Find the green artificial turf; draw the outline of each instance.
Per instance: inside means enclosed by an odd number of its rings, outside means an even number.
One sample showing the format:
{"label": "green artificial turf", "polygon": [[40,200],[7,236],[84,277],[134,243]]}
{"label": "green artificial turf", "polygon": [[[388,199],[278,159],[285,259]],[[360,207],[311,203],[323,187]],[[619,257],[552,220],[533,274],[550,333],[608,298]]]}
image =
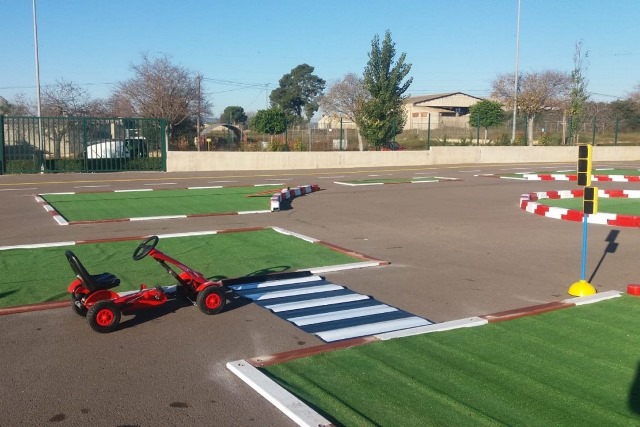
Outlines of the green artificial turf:
{"label": "green artificial turf", "polygon": [[[598,199],[598,212],[602,212],[614,214],[619,214],[636,216],[640,216],[640,199],[632,198],[606,198],[602,197]],[[583,198],[575,198],[553,199],[544,198],[546,199],[539,199],[537,203],[553,207],[557,207],[575,210],[582,211],[583,207]]]}
{"label": "green artificial turf", "polygon": [[357,426],[640,426],[640,299],[628,295],[615,299],[484,326],[427,334],[375,343],[313,356],[263,368],[266,373],[338,425]]}
{"label": "green artificial turf", "polygon": [[[58,300],[68,298],[67,287],[75,278],[64,254],[67,249],[75,253],[91,275],[106,272],[113,273],[121,279],[121,284],[115,291],[137,290],[142,282],[150,286],[175,284],[165,270],[150,257],[137,261],[132,260],[132,253],[140,242],[136,240],[31,249],[10,249],[0,251],[0,307],[12,306]],[[268,229],[256,231],[185,237],[161,238],[157,248],[163,252],[212,279],[220,279],[289,271],[325,266],[359,262],[359,259],[301,239]]]}
{"label": "green artificial turf", "polygon": [[614,175],[635,176],[640,176],[640,169],[597,169],[592,169],[592,175]]}
{"label": "green artificial turf", "polygon": [[270,209],[270,197],[277,192],[278,186],[273,186],[273,193],[263,194],[269,187],[235,187],[215,188],[117,192],[80,193],[70,194],[45,194],[40,196],[52,206],[68,221],[86,221],[109,220],[127,218],[181,215],[216,214]]}

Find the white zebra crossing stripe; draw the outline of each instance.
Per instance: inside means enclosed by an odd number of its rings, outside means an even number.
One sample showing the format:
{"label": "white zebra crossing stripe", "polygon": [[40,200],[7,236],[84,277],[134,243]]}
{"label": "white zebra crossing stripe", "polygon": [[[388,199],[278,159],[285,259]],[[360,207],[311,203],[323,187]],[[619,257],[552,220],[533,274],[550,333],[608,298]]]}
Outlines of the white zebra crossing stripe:
{"label": "white zebra crossing stripe", "polygon": [[265,305],[265,308],[269,309],[276,313],[306,308],[336,304],[347,302],[370,299],[368,296],[354,293],[352,294],[334,297],[329,297],[303,301],[299,302],[281,303],[279,304]]}
{"label": "white zebra crossing stripe", "polygon": [[366,316],[385,313],[396,311],[399,309],[383,304],[374,306],[328,312],[320,314],[297,317],[286,319],[298,326],[302,326],[333,321]]}
{"label": "white zebra crossing stripe", "polygon": [[331,284],[326,285],[314,286],[286,290],[266,292],[242,294],[247,298],[257,301],[280,298],[324,292],[334,291],[344,289],[342,286]]}
{"label": "white zebra crossing stripe", "polygon": [[260,282],[256,282],[230,286],[233,290],[238,291],[252,289],[269,287],[286,285],[293,284],[307,283],[324,280],[318,276],[311,276],[307,277],[277,280]]}
{"label": "white zebra crossing stripe", "polygon": [[330,330],[316,333],[317,336],[327,342],[329,342],[346,339],[358,337],[374,335],[380,333],[412,328],[431,324],[431,322],[421,318],[413,316],[413,317],[377,323],[374,323],[351,327]]}

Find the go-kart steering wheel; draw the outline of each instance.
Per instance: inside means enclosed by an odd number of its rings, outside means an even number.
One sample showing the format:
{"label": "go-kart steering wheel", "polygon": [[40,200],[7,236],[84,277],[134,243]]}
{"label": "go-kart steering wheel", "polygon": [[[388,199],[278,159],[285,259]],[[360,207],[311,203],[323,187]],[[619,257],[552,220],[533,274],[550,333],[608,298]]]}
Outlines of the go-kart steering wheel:
{"label": "go-kart steering wheel", "polygon": [[139,244],[136,248],[133,253],[133,260],[137,261],[140,260],[149,254],[149,252],[157,246],[159,240],[159,236],[151,236]]}

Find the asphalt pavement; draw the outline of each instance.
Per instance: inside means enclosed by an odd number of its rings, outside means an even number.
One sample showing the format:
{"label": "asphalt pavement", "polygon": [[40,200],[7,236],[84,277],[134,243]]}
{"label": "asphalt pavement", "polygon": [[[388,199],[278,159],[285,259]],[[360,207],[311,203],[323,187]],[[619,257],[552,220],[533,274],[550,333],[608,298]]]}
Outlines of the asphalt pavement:
{"label": "asphalt pavement", "polygon": [[[0,176],[0,246],[264,226],[277,226],[387,261],[390,265],[325,274],[333,282],[434,322],[464,318],[566,299],[569,286],[580,278],[582,235],[582,223],[557,220],[526,213],[519,208],[519,198],[522,193],[576,188],[576,183],[506,180],[482,175],[573,168],[575,164],[547,165],[466,165],[427,167],[266,172],[126,173]],[[3,377],[0,387],[0,426],[37,425],[154,426],[158,425],[285,426],[294,424],[225,368],[227,362],[318,345],[322,342],[256,305],[236,300],[221,314],[211,317],[192,307],[166,305],[160,310],[124,318],[120,329],[110,334],[98,334],[68,308],[0,316],[0,355]],[[61,226],[35,201],[34,193],[225,185],[250,185],[276,182],[284,187],[318,183],[323,190],[295,199],[288,210],[272,213]],[[640,281],[635,252],[640,245],[640,230],[593,225],[589,227],[587,277],[598,291],[625,290],[628,284]],[[457,179],[428,183],[361,186],[344,186],[335,182],[377,177],[390,178],[433,176]],[[637,188],[630,183],[601,183],[600,188]],[[615,235],[614,252],[606,239]],[[113,266],[114,273],[127,266]]]}

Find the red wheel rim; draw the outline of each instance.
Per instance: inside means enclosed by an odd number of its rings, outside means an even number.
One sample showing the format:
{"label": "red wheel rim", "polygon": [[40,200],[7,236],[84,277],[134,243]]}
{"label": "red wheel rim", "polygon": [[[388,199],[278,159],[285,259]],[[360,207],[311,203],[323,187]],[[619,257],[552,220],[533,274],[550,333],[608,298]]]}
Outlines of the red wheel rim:
{"label": "red wheel rim", "polygon": [[206,307],[209,309],[213,309],[219,306],[220,304],[221,299],[219,295],[218,294],[214,292],[206,296],[205,303]]}
{"label": "red wheel rim", "polygon": [[113,311],[109,309],[102,309],[97,313],[96,318],[96,322],[99,326],[106,327],[110,325],[114,320],[115,317]]}

